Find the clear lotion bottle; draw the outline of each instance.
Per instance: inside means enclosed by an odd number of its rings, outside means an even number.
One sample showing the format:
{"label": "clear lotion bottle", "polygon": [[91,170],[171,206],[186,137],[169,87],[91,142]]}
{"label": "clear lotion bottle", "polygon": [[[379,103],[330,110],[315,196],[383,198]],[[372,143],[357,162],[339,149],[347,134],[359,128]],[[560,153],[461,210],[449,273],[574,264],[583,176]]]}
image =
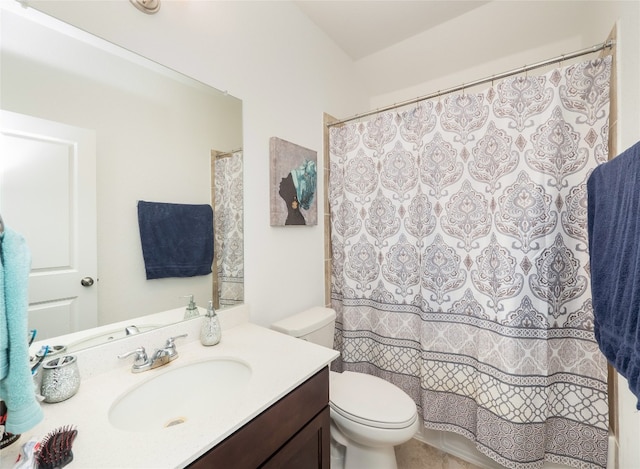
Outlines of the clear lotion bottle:
{"label": "clear lotion bottle", "polygon": [[212,346],[218,344],[221,339],[221,329],[218,317],[214,309],[212,299],[208,303],[207,311],[203,321],[200,333],[200,340],[202,345],[207,346]]}

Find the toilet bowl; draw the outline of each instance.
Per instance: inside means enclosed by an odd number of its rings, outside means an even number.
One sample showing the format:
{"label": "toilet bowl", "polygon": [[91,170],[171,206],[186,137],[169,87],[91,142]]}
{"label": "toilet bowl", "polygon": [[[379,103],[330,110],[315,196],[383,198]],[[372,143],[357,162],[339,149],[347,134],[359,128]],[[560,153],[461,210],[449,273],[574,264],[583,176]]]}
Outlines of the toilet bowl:
{"label": "toilet bowl", "polygon": [[411,439],[418,429],[419,422],[415,404],[411,398],[398,387],[380,378],[365,374],[346,371],[342,373],[330,372],[330,411],[332,423],[331,434],[336,442],[346,447],[344,462],[344,468],[365,468],[396,469],[396,463],[394,447]]}
{"label": "toilet bowl", "polygon": [[[346,371],[342,373],[332,372],[330,374],[330,391],[329,391],[332,445],[340,445],[344,447],[344,458],[334,456],[340,453],[336,447],[332,448],[332,469],[397,469],[394,447],[411,439],[418,429],[419,421],[415,403],[407,394],[395,385],[377,377],[368,374]],[[317,307],[273,323],[272,329],[331,348],[333,344],[335,313],[332,309]]]}

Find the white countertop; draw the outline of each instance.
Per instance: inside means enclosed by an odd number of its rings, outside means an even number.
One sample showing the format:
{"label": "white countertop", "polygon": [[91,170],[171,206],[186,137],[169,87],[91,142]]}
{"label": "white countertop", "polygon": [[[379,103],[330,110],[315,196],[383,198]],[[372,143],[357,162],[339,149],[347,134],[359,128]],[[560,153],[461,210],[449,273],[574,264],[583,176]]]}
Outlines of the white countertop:
{"label": "white countertop", "polygon": [[[73,446],[74,459],[68,468],[166,468],[183,467],[199,457],[327,365],[339,355],[336,351],[322,347],[246,322],[235,324],[228,328],[223,320],[222,343],[212,347],[203,347],[198,340],[200,317],[179,324],[76,353],[82,379],[78,393],[66,401],[54,404],[43,403],[45,418],[37,427],[22,435],[17,442],[2,450],[1,467],[11,467],[22,445],[32,436],[40,438],[60,426],[73,425],[79,430]],[[161,429],[141,432],[122,431],[112,426],[108,419],[109,408],[119,395],[140,383],[171,369],[214,357],[232,357],[246,362],[251,368],[251,376],[247,388],[231,402],[222,407],[215,417],[206,419],[191,418],[182,424]],[[118,360],[117,355],[143,344],[150,355],[170,335],[177,335],[185,332],[189,333],[189,338],[176,340],[179,357],[167,365],[153,370],[135,374],[130,372],[132,359]],[[161,394],[148,399],[162,399]]]}

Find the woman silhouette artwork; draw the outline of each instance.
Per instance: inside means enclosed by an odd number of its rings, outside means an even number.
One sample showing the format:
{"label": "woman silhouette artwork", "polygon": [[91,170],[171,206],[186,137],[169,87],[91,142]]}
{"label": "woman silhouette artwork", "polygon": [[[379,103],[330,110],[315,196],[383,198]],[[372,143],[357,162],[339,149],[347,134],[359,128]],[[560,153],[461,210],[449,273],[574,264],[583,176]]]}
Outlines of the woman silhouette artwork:
{"label": "woman silhouette artwork", "polygon": [[300,209],[309,210],[315,194],[317,177],[316,168],[316,163],[307,159],[302,165],[294,169],[285,177],[281,181],[279,191],[279,195],[284,201],[286,205],[288,213],[285,221],[285,225],[306,225],[306,221],[303,214]]}

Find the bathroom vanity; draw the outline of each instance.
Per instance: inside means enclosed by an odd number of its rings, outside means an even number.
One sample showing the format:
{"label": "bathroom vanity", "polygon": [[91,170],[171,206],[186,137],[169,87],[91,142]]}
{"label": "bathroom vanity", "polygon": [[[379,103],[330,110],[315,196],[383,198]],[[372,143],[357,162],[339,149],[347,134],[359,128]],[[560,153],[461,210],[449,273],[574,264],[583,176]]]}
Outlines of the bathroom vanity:
{"label": "bathroom vanity", "polygon": [[202,469],[215,467],[254,468],[263,468],[293,469],[306,468],[330,469],[330,420],[328,403],[329,399],[329,373],[326,367],[315,375],[193,463],[187,467],[194,469]]}
{"label": "bathroom vanity", "polygon": [[[62,425],[74,425],[79,432],[73,446],[74,462],[68,467],[117,468],[184,468],[225,467],[242,468],[271,467],[329,467],[328,365],[339,355],[336,351],[297,339],[248,322],[248,306],[225,309],[219,313],[223,331],[221,344],[211,347],[203,347],[198,339],[202,317],[196,318],[77,352],[77,360],[82,380],[77,394],[66,401],[54,404],[42,404],[45,416],[42,422],[2,452],[1,463],[11,467],[22,445],[32,437],[40,439]],[[149,353],[163,346],[167,338],[188,333],[188,337],[175,340],[179,356],[167,365],[139,373],[131,373],[132,359],[120,359],[116,357],[143,345]]]}

